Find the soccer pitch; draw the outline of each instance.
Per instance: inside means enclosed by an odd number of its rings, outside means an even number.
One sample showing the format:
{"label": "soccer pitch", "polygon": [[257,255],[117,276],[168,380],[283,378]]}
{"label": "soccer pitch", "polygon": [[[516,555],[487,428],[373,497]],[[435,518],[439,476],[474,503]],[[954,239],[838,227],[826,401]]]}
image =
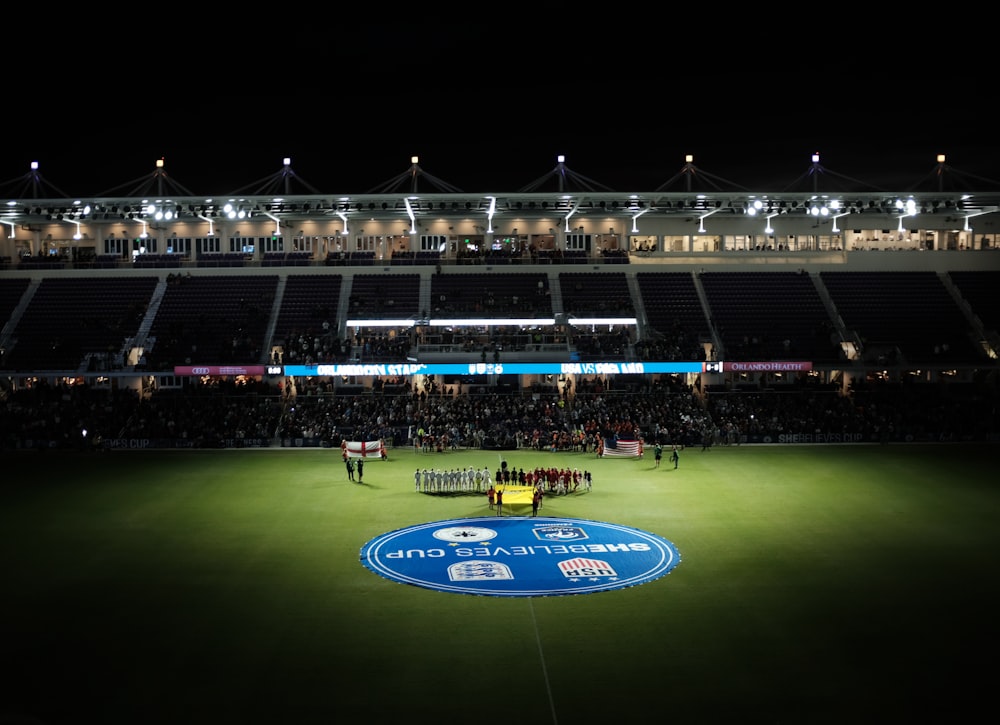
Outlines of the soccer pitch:
{"label": "soccer pitch", "polygon": [[[2,680],[0,722],[136,724],[398,722],[411,720],[568,725],[579,723],[897,723],[929,720],[968,721],[990,705],[1000,570],[1000,488],[995,484],[996,446],[942,445],[916,446],[757,446],[683,450],[677,470],[666,459],[655,469],[651,448],[643,459],[597,459],[593,454],[474,450],[422,453],[402,448],[364,466],[364,483],[349,482],[338,448],[9,454],[0,505],[0,549],[4,582],[0,618],[7,673]],[[545,498],[540,516],[615,523],[655,534],[676,546],[682,561],[666,576],[631,588],[578,595],[510,598],[449,593],[393,581],[369,571],[358,559],[362,545],[381,534],[427,522],[492,516],[485,495],[415,493],[415,468],[497,468],[502,455],[514,468],[565,467],[592,471],[593,490]],[[511,510],[530,517],[530,505]]]}

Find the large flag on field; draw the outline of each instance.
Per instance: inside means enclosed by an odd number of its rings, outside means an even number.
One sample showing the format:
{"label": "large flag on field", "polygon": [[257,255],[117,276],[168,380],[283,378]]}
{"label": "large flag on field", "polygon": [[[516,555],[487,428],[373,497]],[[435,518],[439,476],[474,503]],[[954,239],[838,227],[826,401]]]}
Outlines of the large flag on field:
{"label": "large flag on field", "polygon": [[384,443],[381,439],[374,441],[343,441],[341,446],[342,450],[348,458],[376,459],[380,460],[386,457]]}
{"label": "large flag on field", "polygon": [[641,440],[624,440],[611,438],[603,439],[603,449],[601,455],[603,457],[630,457],[634,458],[641,457],[643,452],[643,444]]}
{"label": "large flag on field", "polygon": [[503,491],[503,504],[531,504],[535,488],[534,486],[530,486],[506,484],[496,485],[496,490]]}

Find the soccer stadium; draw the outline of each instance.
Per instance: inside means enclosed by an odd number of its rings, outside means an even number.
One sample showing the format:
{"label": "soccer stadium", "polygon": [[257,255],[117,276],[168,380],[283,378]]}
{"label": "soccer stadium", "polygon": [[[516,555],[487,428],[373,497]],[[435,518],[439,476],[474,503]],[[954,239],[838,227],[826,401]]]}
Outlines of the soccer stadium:
{"label": "soccer stadium", "polygon": [[[87,389],[123,402],[178,397],[214,389],[283,392],[283,401],[302,399],[300,393],[335,394],[424,392],[454,397],[490,391],[567,399],[594,386],[621,394],[650,387],[691,389],[707,411],[717,393],[754,392],[769,405],[787,391],[861,406],[871,394],[945,396],[940,405],[970,405],[996,382],[999,183],[953,170],[940,155],[925,179],[911,180],[908,191],[881,191],[824,167],[816,154],[806,171],[782,192],[753,192],[698,168],[692,158],[652,193],[618,193],[570,169],[561,156],[552,171],[510,194],[469,193],[424,171],[415,156],[409,168],[365,195],[319,194],[293,172],[290,161],[251,188],[221,197],[196,196],[166,173],[162,160],[125,195],[81,199],[24,198],[53,190],[36,166],[6,186],[22,195],[9,199],[3,214],[3,332],[0,341],[5,390],[14,397],[38,395],[39,388]],[[303,436],[287,408],[256,419],[253,432],[212,426],[220,439],[243,438],[241,445],[315,445],[345,433],[343,419]],[[889,409],[884,423],[865,421],[865,433],[903,440],[989,435],[989,422],[980,413],[961,422],[892,421]],[[773,438],[778,431],[715,410],[712,435],[751,441]],[[398,447],[413,439],[412,421],[393,416],[377,433]],[[19,447],[61,445],[81,431],[35,432]],[[90,439],[121,446],[123,431],[91,419]],[[782,434],[836,434],[829,423],[807,421]],[[129,436],[171,445],[169,432],[125,429]],[[188,444],[209,431],[185,431]],[[512,443],[514,425],[495,444]]]}
{"label": "soccer stadium", "polygon": [[37,165],[0,187],[7,203],[0,212],[0,445],[8,464],[0,516],[7,590],[1,610],[9,669],[0,700],[3,723],[393,723],[416,716],[481,722],[594,723],[622,717],[634,722],[873,723],[968,719],[987,703],[982,662],[994,640],[1000,500],[995,489],[1000,335],[1000,183],[933,159],[924,175],[887,190],[829,169],[817,155],[782,189],[749,189],[684,159],[657,189],[621,192],[573,169],[565,158],[514,192],[469,192],[423,168],[418,156],[376,188],[349,194],[324,193],[296,174],[291,160],[241,189],[193,192],[163,165],[116,189],[84,198],[63,196]]}

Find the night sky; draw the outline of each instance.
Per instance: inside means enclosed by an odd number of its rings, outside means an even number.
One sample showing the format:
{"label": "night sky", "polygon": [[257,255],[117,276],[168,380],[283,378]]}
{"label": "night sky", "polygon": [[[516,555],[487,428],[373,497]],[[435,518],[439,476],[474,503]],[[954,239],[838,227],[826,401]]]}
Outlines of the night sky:
{"label": "night sky", "polygon": [[[714,52],[672,41],[681,30],[631,18],[618,24],[629,42],[602,44],[557,25],[522,23],[515,37],[474,24],[445,31],[428,20],[355,28],[353,43],[385,49],[373,54],[304,52],[297,37],[288,50],[215,69],[181,53],[130,70],[128,83],[105,84],[95,92],[49,93],[13,104],[4,114],[4,149],[0,158],[0,187],[7,196],[36,160],[45,183],[66,195],[123,195],[154,171],[161,157],[168,177],[195,195],[248,192],[281,171],[284,157],[303,184],[325,193],[366,193],[407,172],[415,154],[423,172],[465,192],[520,191],[554,170],[560,153],[573,173],[616,191],[652,191],[674,177],[691,153],[697,168],[741,187],[771,191],[784,189],[808,171],[815,151],[826,169],[877,187],[900,190],[933,173],[938,152],[957,170],[989,179],[1000,179],[1000,140],[991,105],[981,102],[998,88],[992,50],[963,35],[962,52],[930,51],[914,32],[898,37],[891,17],[885,19],[889,42],[873,42],[871,52],[851,52],[851,43],[816,40],[805,46],[792,33],[758,17],[759,29],[771,34],[760,51],[699,29],[699,43],[716,48]],[[867,39],[877,34],[877,18],[857,18]],[[816,30],[811,18],[798,14],[799,26]],[[419,48],[407,40],[412,32],[423,33]],[[733,27],[743,27],[746,19],[731,17]],[[110,72],[96,62],[91,74]]]}

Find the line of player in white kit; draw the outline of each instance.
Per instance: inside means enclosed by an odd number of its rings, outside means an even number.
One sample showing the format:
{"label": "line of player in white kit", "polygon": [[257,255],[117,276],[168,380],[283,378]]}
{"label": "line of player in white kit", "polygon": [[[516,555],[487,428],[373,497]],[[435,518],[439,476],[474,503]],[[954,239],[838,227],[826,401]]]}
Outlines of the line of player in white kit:
{"label": "line of player in white kit", "polygon": [[471,466],[466,469],[455,468],[446,470],[438,469],[417,468],[414,473],[415,492],[432,493],[459,492],[474,493],[484,493],[494,484],[493,475],[488,467],[480,469]]}

